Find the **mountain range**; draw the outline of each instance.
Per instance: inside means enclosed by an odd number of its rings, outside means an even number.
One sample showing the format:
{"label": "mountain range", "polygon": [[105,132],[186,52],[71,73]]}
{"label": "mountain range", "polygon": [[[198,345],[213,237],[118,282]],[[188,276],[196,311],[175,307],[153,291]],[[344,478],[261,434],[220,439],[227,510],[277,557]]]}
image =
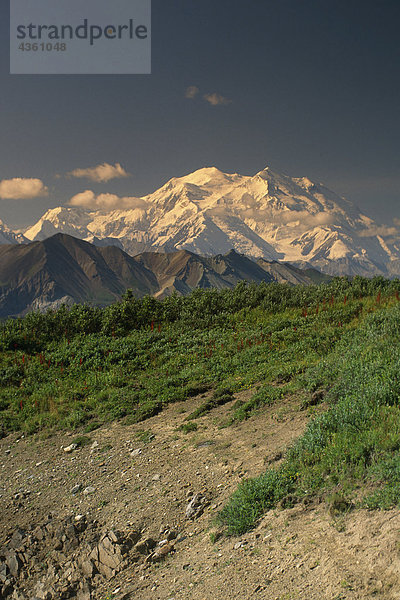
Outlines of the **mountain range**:
{"label": "mountain range", "polygon": [[0,244],[17,244],[26,243],[30,241],[22,234],[12,231],[11,228],[6,225],[1,219],[0,222]]}
{"label": "mountain range", "polygon": [[116,246],[97,246],[65,234],[57,234],[44,240],[23,244],[0,245],[0,317],[17,316],[32,310],[44,310],[66,304],[85,302],[93,305],[104,306],[118,299],[129,287],[137,298],[147,294],[160,298],[175,292],[184,296],[195,288],[231,288],[244,279],[250,282],[285,282],[292,285],[316,283],[326,278],[314,269],[302,270],[293,266],[260,259],[257,263],[232,250],[224,256],[202,257],[185,250],[176,251],[172,253],[144,253],[132,257]]}
{"label": "mountain range", "polygon": [[173,178],[153,193],[143,197],[124,199],[124,208],[115,210],[77,206],[60,207],[48,210],[39,221],[24,232],[25,239],[21,234],[13,234],[9,228],[0,225],[0,243],[22,243],[27,240],[40,241],[60,232],[91,242],[98,246],[115,245],[132,256],[146,252],[173,252],[183,249],[204,256],[224,255],[232,249],[249,257],[288,262],[301,266],[309,265],[331,275],[400,275],[400,239],[384,234],[385,230],[349,202],[324,186],[305,177],[295,178],[274,172],[268,167],[253,176],[224,173],[213,167],[200,169],[184,177]]}

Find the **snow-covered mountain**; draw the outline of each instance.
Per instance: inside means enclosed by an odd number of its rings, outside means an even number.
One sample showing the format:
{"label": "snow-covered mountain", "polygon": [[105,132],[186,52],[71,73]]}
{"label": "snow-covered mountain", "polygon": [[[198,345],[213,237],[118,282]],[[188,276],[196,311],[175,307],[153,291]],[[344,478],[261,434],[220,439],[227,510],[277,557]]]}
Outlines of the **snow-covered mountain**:
{"label": "snow-covered mountain", "polygon": [[20,233],[14,232],[0,219],[0,244],[16,244],[25,243],[29,241],[25,236]]}
{"label": "snow-covered mountain", "polygon": [[268,167],[253,176],[224,173],[213,167],[198,170],[186,176],[172,179],[154,193],[132,202],[132,208],[112,211],[92,210],[75,207],[61,207],[50,210],[32,227],[24,233],[29,240],[42,240],[56,233],[61,232],[96,243],[118,244],[131,255],[147,251],[171,251],[183,249],[202,255],[224,254],[233,248],[240,253],[269,260],[304,262],[332,274],[400,274],[400,240],[376,235],[378,225],[349,202],[322,185],[305,178],[294,178],[273,172]]}

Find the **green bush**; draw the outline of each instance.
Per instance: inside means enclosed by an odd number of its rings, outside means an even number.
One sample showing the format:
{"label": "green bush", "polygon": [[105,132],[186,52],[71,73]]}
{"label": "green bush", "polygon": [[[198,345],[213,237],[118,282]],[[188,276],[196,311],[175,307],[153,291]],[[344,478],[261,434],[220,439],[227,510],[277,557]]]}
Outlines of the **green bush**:
{"label": "green bush", "polygon": [[181,425],[180,425],[178,429],[182,431],[186,434],[190,433],[191,432],[197,431],[198,427],[198,424],[191,421],[187,422],[189,423],[184,423]]}

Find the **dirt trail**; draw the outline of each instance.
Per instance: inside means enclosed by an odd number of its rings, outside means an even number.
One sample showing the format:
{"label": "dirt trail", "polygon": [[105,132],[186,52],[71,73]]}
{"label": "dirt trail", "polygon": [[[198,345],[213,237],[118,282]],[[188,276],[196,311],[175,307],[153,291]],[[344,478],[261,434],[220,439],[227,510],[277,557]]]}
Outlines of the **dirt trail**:
{"label": "dirt trail", "polygon": [[[134,562],[110,579],[96,577],[90,599],[178,600],[277,599],[344,600],[379,598],[391,600],[400,598],[400,511],[377,512],[355,511],[335,521],[330,514],[325,503],[269,511],[255,530],[239,538],[220,538],[213,544],[209,536],[216,531],[212,520],[242,479],[261,473],[269,463],[277,462],[289,443],[301,434],[307,422],[307,411],[301,411],[295,398],[265,409],[253,418],[236,426],[220,427],[232,415],[233,401],[196,420],[199,430],[186,434],[178,429],[188,414],[205,401],[204,396],[170,406],[161,414],[139,425],[127,426],[116,423],[89,433],[91,444],[66,454],[63,448],[70,445],[76,434],[65,434],[46,439],[18,439],[15,434],[0,441],[0,547],[7,542],[15,529],[42,524],[50,513],[54,519],[80,515],[106,529],[126,530],[132,528],[157,541],[161,540],[166,529],[177,533],[173,551],[162,561],[154,563],[143,560]],[[200,493],[209,501],[202,514],[192,521],[185,518],[185,510],[192,494]],[[26,599],[34,598],[28,577],[24,582]],[[252,393],[244,391],[235,397],[244,400]],[[71,493],[76,485],[81,486],[79,492]]]}

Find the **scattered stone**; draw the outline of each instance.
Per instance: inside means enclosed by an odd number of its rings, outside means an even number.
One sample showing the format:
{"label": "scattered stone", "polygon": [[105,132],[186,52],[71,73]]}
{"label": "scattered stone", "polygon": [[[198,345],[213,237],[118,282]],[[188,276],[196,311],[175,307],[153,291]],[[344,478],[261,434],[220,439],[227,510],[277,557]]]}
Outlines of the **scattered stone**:
{"label": "scattered stone", "polygon": [[67,453],[71,453],[77,448],[77,444],[76,443],[72,443],[72,444],[68,446],[63,448],[64,452]]}
{"label": "scattered stone", "polygon": [[79,522],[85,519],[86,517],[83,515],[80,514],[76,515],[74,520],[77,522]]}
{"label": "scattered stone", "polygon": [[11,552],[6,555],[6,564],[10,572],[13,577],[18,578],[21,569],[23,564],[19,554],[15,552]]}
{"label": "scattered stone", "polygon": [[[49,600],[65,600],[72,598],[79,600],[93,600],[92,587],[101,584],[103,577],[108,580],[134,561],[141,559],[138,553],[129,554],[142,535],[134,529],[123,533],[115,530],[98,532],[99,524],[95,521],[88,523],[86,515],[69,516],[63,519],[53,519],[50,514],[44,524],[32,528],[27,532],[19,528],[10,535],[6,546],[0,550],[0,597],[9,600]],[[29,580],[32,590],[29,596],[26,595],[26,580]],[[156,543],[147,538],[149,553]],[[43,573],[43,564],[47,567]]]}
{"label": "scattered stone", "polygon": [[83,490],[83,495],[90,495],[94,493],[95,493],[96,489],[90,485]]}
{"label": "scattered stone", "polygon": [[46,589],[46,583],[42,582],[39,582],[36,587],[35,589],[35,593],[38,599],[41,600],[53,600],[55,597],[52,590],[50,589]]}
{"label": "scattered stone", "polygon": [[198,493],[193,496],[193,497],[189,503],[186,508],[185,514],[187,519],[193,520],[199,517],[203,512],[205,508],[208,503],[205,497],[202,494]]}
{"label": "scattered stone", "polygon": [[7,579],[9,574],[9,570],[7,565],[4,561],[4,563],[0,563],[0,582],[4,583]]}
{"label": "scattered stone", "polygon": [[9,543],[10,547],[16,550],[21,546],[26,537],[26,533],[25,531],[21,529],[17,529],[13,534]]}
{"label": "scattered stone", "polygon": [[242,542],[238,542],[234,544],[234,549],[237,550],[243,547],[243,543]]}
{"label": "scattered stone", "polygon": [[[89,559],[93,562],[96,569],[109,580],[111,578],[117,573],[122,570],[124,563],[124,555],[132,546],[132,537],[124,538],[120,532],[111,531],[102,535],[99,543],[92,551],[89,556]],[[87,564],[85,568],[89,568]]]}
{"label": "scattered stone", "polygon": [[132,457],[136,457],[140,455],[142,452],[143,451],[139,448],[137,449],[136,449],[130,452],[130,456]]}
{"label": "scattered stone", "polygon": [[152,481],[159,481],[161,479],[161,475],[160,474],[156,474],[152,477]]}
{"label": "scattered stone", "polygon": [[85,559],[81,561],[80,566],[82,572],[87,578],[91,579],[95,575],[96,571],[94,564],[91,559]]}
{"label": "scattered stone", "polygon": [[174,550],[174,544],[170,542],[165,544],[160,547],[160,546],[151,554],[146,558],[146,563],[153,562],[158,562],[165,559],[167,555],[173,552]]}
{"label": "scattered stone", "polygon": [[82,485],[80,484],[76,484],[71,490],[71,494],[75,495],[81,491],[82,487]]}

